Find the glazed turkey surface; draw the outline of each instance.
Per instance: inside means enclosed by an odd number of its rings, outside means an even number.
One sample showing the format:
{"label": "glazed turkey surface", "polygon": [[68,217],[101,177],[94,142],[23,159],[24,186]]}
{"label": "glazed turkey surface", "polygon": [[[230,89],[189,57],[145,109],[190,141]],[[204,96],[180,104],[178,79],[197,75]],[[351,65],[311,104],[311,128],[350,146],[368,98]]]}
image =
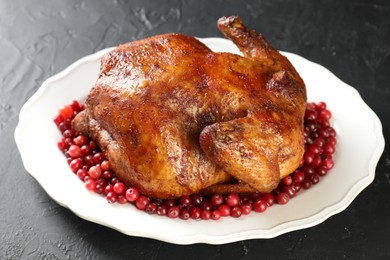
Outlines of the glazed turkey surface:
{"label": "glazed turkey surface", "polygon": [[218,20],[219,30],[238,46],[245,57],[228,53],[215,53],[195,38],[179,34],[165,34],[121,45],[103,57],[99,76],[86,101],[86,109],[73,120],[73,125],[77,131],[92,137],[101,147],[117,176],[128,185],[135,187],[142,193],[152,198],[172,198],[201,191],[217,193],[236,192],[269,192],[277,186],[281,178],[293,172],[299,165],[304,151],[303,136],[303,120],[306,98],[306,92],[304,83],[290,62],[280,54],[259,34],[246,28],[237,17],[224,17]]}

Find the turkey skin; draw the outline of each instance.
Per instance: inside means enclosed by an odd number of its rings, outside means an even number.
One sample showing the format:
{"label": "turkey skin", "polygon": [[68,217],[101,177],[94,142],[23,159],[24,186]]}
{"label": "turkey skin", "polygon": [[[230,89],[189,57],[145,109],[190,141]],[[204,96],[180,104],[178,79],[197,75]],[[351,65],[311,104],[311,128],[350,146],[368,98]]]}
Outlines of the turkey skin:
{"label": "turkey skin", "polygon": [[239,17],[231,16],[218,19],[218,28],[227,38],[232,40],[244,55],[214,52],[195,38],[179,34],[164,34],[120,45],[102,58],[100,71],[97,81],[86,99],[86,109],[77,115],[72,124],[77,131],[91,137],[101,148],[116,174],[125,184],[137,188],[141,193],[153,198],[174,198],[199,192],[209,193],[248,192],[269,192],[276,188],[280,180],[295,170],[300,164],[304,152],[303,121],[306,99],[305,84],[290,62],[270,45],[263,36],[245,27]]}

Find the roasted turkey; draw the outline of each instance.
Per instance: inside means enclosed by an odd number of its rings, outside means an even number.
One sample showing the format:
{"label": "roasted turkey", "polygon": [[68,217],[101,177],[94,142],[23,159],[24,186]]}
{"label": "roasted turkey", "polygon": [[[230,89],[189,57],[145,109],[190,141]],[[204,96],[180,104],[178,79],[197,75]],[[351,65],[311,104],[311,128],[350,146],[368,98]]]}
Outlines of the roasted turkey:
{"label": "roasted turkey", "polygon": [[213,52],[197,39],[179,34],[164,34],[120,45],[102,58],[99,76],[86,101],[86,108],[72,122],[75,129],[95,140],[111,163],[111,167],[123,182],[138,189],[142,193],[153,198],[173,198],[198,192],[212,193],[243,192],[269,192],[277,186],[281,178],[291,173],[299,166],[304,152],[303,133],[303,121],[306,99],[305,84],[290,62],[270,45],[263,36],[245,27],[239,17],[231,16],[218,19],[218,29],[238,46],[243,55]]}

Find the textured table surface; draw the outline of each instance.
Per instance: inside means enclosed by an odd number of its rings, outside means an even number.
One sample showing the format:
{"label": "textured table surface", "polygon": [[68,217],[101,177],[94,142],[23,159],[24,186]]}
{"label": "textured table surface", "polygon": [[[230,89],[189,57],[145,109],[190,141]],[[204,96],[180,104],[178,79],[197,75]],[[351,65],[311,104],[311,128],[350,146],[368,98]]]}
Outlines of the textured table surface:
{"label": "textured table surface", "polygon": [[263,256],[269,259],[390,259],[390,153],[386,147],[377,167],[375,180],[352,203],[347,209],[314,227],[289,233],[267,240],[251,240],[221,245],[200,244],[185,246],[179,246],[151,239],[127,236],[105,227],[84,220],[54,202],[34,179],[25,171],[13,137],[21,107],[37,90],[45,79],[59,72],[78,59],[101,49],[128,41],[166,32],[178,32],[201,37],[220,36],[215,25],[218,18],[224,15],[236,14],[241,16],[247,25],[263,33],[276,48],[295,53],[326,67],[342,80],[357,89],[366,103],[376,112],[382,122],[385,139],[390,140],[390,2],[361,0],[351,1],[201,1],[192,0],[180,1],[130,1],[114,0],[110,1],[76,0],[63,1],[57,0],[0,0],[0,198],[0,259],[258,259]]}

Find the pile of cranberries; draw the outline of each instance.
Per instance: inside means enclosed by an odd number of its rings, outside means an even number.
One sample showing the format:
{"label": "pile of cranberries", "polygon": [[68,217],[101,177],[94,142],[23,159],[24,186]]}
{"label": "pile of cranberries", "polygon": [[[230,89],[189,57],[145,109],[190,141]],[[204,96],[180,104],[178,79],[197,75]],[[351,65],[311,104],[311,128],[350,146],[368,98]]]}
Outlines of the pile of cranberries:
{"label": "pile of cranberries", "polygon": [[109,203],[117,203],[122,204],[129,203],[134,204],[137,209],[142,210],[150,214],[155,214],[172,218],[190,219],[217,220],[228,215],[236,218],[253,212],[263,212],[274,204],[286,204],[302,189],[308,189],[320,181],[334,165],[332,157],[335,151],[336,139],[336,133],[330,124],[331,113],[324,102],[307,104],[304,120],[305,153],[299,168],[288,176],[282,179],[278,187],[270,193],[262,194],[258,193],[242,195],[236,194],[204,196],[199,194],[185,195],[177,199],[153,199],[139,193],[135,187],[127,187],[115,174],[112,170],[109,162],[94,141],[83,135],[78,134],[71,126],[71,120],[85,107],[74,100],[70,105],[66,105],[60,108],[58,115],[53,119],[63,137],[58,140],[58,147],[65,155],[70,168],[85,184],[86,190],[104,195]]}

